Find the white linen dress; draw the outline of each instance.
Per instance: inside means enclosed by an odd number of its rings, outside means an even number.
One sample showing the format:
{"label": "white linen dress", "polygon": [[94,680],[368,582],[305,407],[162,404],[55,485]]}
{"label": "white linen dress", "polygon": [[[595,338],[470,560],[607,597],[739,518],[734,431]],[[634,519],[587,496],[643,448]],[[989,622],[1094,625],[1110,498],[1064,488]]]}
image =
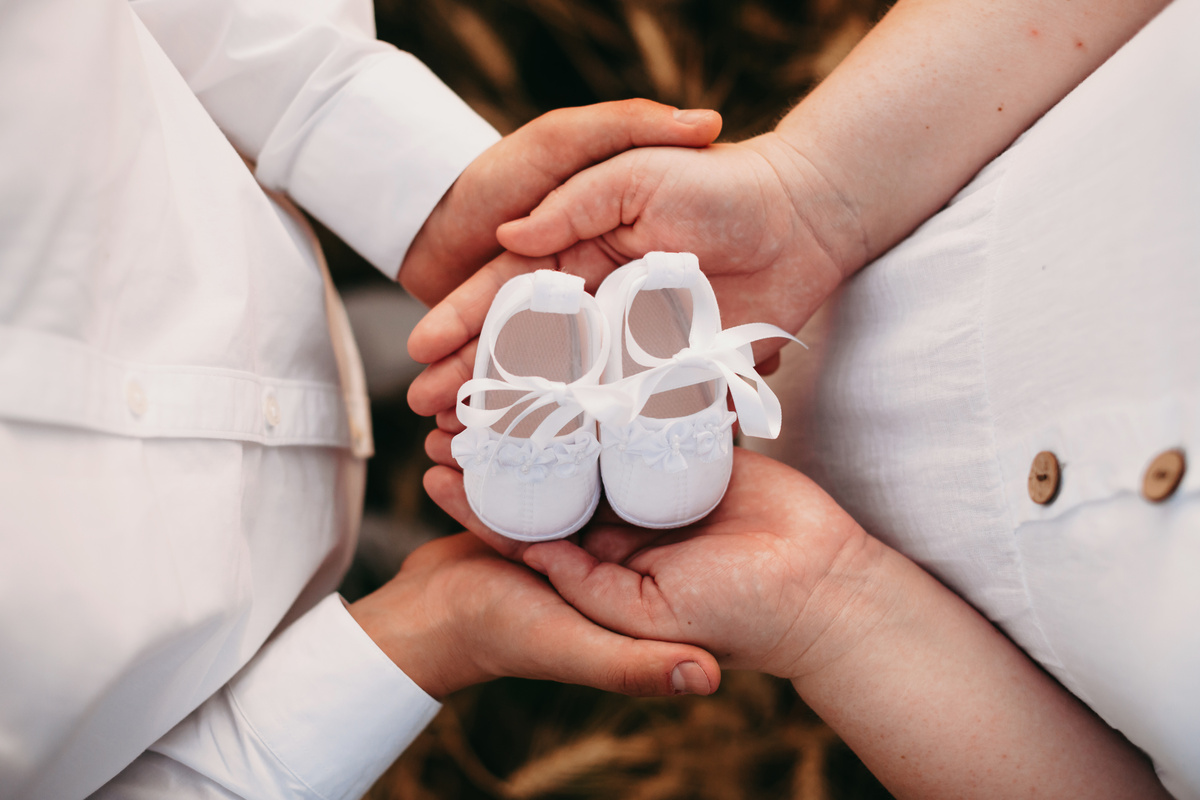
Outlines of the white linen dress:
{"label": "white linen dress", "polygon": [[[814,351],[789,350],[774,385],[786,397],[783,439],[759,447],[807,472],[872,533],[921,564],[983,612],[1050,673],[1153,758],[1166,786],[1180,798],[1200,798],[1200,47],[1200,1],[1178,0],[987,167],[943,209],[904,241],[856,275],[799,335]],[[1180,449],[1190,462],[1176,491],[1157,503],[1142,496],[1144,474],[1157,456]],[[1040,451],[1053,452],[1061,468],[1058,494],[1049,504],[1034,503],[1028,485],[1032,462]]]}

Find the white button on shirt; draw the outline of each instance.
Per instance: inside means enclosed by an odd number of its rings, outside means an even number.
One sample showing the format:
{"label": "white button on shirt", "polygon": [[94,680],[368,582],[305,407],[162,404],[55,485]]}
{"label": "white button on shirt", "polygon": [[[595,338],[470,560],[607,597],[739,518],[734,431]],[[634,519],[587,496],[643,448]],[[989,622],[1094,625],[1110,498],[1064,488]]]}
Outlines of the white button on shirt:
{"label": "white button on shirt", "polygon": [[[804,469],[872,533],[911,557],[976,606],[1060,681],[1153,758],[1167,787],[1180,798],[1200,798],[1200,471],[1200,217],[1200,61],[1194,35],[1200,28],[1200,0],[1177,0],[991,164],[943,210],[895,248],[859,273],[800,335],[814,351],[793,354],[775,383],[791,396],[782,441],[766,448]],[[1142,496],[1143,476],[1151,459],[1172,448],[1185,451],[1191,465],[1171,498],[1155,504]],[[1042,505],[1029,496],[1029,468],[1042,450],[1052,452],[1061,466],[1056,497]]]}
{"label": "white button on shirt", "polygon": [[329,291],[307,227],[260,189],[238,152],[255,163],[261,184],[294,198],[392,277],[425,217],[463,168],[498,136],[415,59],[375,40],[369,2],[234,0],[17,0],[0,14],[0,797],[63,799],[87,797],[359,797],[439,707],[374,646],[331,592],[352,555],[362,492],[362,455],[370,451],[370,426],[343,315]]}

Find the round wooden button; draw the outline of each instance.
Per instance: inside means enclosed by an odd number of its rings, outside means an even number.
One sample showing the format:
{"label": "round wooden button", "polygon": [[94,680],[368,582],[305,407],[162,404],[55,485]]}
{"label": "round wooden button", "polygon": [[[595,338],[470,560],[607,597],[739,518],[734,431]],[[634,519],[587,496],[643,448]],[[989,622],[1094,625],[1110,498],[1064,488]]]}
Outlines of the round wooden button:
{"label": "round wooden button", "polygon": [[1052,452],[1043,451],[1035,455],[1028,478],[1028,491],[1031,499],[1036,503],[1044,505],[1051,503],[1054,499],[1058,491],[1061,472],[1058,460]]}
{"label": "round wooden button", "polygon": [[1143,496],[1149,501],[1160,502],[1168,498],[1175,492],[1182,480],[1186,469],[1186,463],[1183,451],[1178,449],[1166,450],[1154,458],[1145,472],[1142,489]]}

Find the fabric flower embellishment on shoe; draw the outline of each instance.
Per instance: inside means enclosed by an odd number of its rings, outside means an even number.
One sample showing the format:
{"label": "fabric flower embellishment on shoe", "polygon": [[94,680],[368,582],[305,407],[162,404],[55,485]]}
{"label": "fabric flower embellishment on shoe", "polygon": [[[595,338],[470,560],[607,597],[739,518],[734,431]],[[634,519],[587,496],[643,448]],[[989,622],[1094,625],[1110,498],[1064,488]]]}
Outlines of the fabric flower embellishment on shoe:
{"label": "fabric flower embellishment on shoe", "polygon": [[626,426],[600,426],[605,449],[615,451],[626,465],[639,461],[657,471],[680,472],[688,468],[689,459],[695,456],[707,464],[731,453],[731,428],[737,417],[735,413],[713,408],[704,410],[694,419],[675,421],[665,427],[648,427],[645,420],[638,419]]}
{"label": "fabric flower embellishment on shoe", "polygon": [[731,427],[738,416],[733,412],[711,409],[714,413],[708,413],[703,417],[696,420],[693,436],[696,442],[696,453],[703,462],[709,462],[730,454]]}
{"label": "fabric flower embellishment on shoe", "polygon": [[582,431],[577,431],[568,437],[554,443],[555,462],[553,468],[555,474],[561,477],[572,477],[587,465],[594,464],[601,448],[597,438],[592,434]]}
{"label": "fabric flower embellishment on shoe", "polygon": [[453,438],[451,444],[451,454],[462,469],[484,470],[489,468],[494,462],[498,437],[493,438],[487,429],[469,428]]}
{"label": "fabric flower embellishment on shoe", "polygon": [[542,482],[550,473],[550,468],[555,462],[555,454],[551,448],[537,447],[529,439],[518,442],[507,441],[500,445],[496,457],[496,461],[500,468],[515,476],[521,483]]}
{"label": "fabric flower embellishment on shoe", "polygon": [[457,414],[466,429],[452,440],[451,453],[463,470],[464,488],[471,508],[485,525],[504,536],[523,541],[542,541],[567,536],[588,522],[600,498],[596,417],[630,405],[619,390],[599,385],[609,348],[608,327],[594,299],[584,291],[583,278],[545,270],[512,278],[497,294],[481,330],[473,378],[459,389]]}
{"label": "fabric flower embellishment on shoe", "polygon": [[[746,435],[776,438],[783,420],[779,401],[755,369],[751,346],[756,341],[777,337],[796,340],[774,325],[756,322],[722,330],[715,294],[693,254],[653,252],[609,274],[595,296],[609,323],[613,344],[604,378],[605,385],[622,389],[630,401],[623,418],[601,417],[601,474],[610,505],[623,519],[646,528],[669,528],[689,524],[708,514],[723,497],[732,470],[732,423],[737,419]],[[732,397],[736,415],[727,409],[727,397]]]}

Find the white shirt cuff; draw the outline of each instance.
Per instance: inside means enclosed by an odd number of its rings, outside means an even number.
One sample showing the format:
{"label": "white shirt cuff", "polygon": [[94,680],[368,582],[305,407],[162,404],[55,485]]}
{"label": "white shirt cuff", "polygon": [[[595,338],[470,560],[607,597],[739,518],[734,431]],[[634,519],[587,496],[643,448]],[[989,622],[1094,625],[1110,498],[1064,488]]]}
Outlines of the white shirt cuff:
{"label": "white shirt cuff", "polygon": [[264,186],[285,192],[388,276],[395,278],[410,244],[431,211],[466,166],[500,138],[498,133],[413,56],[397,50],[376,55],[316,114],[285,141],[272,136],[259,155],[257,176]]}
{"label": "white shirt cuff", "polygon": [[351,616],[338,595],[330,595],[265,646],[226,688],[161,740],[151,749],[178,761],[244,797],[299,797],[326,800],[358,800],[434,717],[442,706],[405,675],[375,644]]}

